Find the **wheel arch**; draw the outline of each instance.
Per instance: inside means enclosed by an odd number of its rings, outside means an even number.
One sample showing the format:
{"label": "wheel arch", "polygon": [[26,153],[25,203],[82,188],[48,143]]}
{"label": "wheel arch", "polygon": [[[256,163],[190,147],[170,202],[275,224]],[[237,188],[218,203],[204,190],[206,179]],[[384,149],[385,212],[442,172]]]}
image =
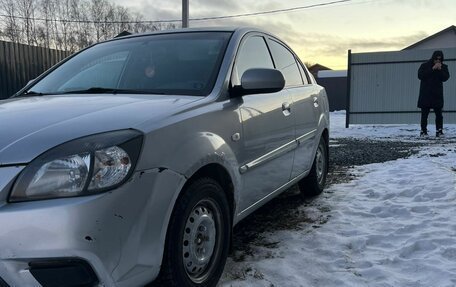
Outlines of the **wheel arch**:
{"label": "wheel arch", "polygon": [[330,158],[329,149],[329,131],[327,127],[323,129],[321,136],[321,138],[323,138],[325,142],[325,146],[327,155],[326,162],[328,168],[329,170],[329,156]]}
{"label": "wheel arch", "polygon": [[328,152],[329,148],[329,130],[326,128],[325,128],[322,133],[322,136],[325,141],[327,149]]}
{"label": "wheel arch", "polygon": [[[170,243],[169,238],[172,225],[172,220],[171,219],[177,207],[178,203],[186,194],[186,189],[190,187],[192,184],[200,179],[209,178],[216,181],[221,187],[225,195],[229,205],[228,208],[229,212],[230,228],[232,228],[235,211],[235,206],[234,187],[233,180],[228,170],[222,164],[213,162],[200,167],[189,177],[187,179],[178,193],[173,203],[170,216],[168,217],[164,243],[163,245],[166,250],[166,245]],[[166,257],[166,252],[165,249],[161,259],[160,274],[162,273],[162,269],[165,263]],[[230,234],[230,242],[232,242]],[[160,283],[160,275],[158,279]]]}
{"label": "wheel arch", "polygon": [[221,186],[225,194],[230,205],[229,207],[231,215],[231,222],[233,222],[235,212],[236,204],[234,192],[234,184],[233,180],[228,171],[225,167],[218,163],[211,163],[201,167],[192,174],[188,179],[182,188],[180,194],[194,181],[201,178],[206,177],[212,178],[218,182]]}

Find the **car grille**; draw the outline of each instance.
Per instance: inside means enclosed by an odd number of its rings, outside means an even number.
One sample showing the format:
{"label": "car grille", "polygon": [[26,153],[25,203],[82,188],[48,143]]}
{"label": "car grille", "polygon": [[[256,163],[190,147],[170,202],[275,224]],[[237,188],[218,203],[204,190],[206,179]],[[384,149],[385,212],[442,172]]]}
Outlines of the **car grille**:
{"label": "car grille", "polygon": [[0,287],[9,287],[9,286],[0,276]]}

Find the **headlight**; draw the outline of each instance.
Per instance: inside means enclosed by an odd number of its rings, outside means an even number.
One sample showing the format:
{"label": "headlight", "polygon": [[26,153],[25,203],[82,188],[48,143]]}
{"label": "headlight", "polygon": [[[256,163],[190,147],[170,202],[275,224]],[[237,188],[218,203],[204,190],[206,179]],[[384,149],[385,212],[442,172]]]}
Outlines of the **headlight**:
{"label": "headlight", "polygon": [[117,187],[125,182],[130,176],[138,159],[142,144],[143,135],[139,132],[132,130],[120,130],[81,138],[65,143],[50,150],[35,159],[26,167],[17,180],[8,200],[12,202],[67,197],[87,195],[103,192]]}

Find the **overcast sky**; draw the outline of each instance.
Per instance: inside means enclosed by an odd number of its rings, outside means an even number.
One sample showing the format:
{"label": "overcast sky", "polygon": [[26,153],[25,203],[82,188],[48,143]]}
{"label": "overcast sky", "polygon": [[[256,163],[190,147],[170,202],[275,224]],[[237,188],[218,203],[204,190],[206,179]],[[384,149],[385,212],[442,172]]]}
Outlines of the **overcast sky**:
{"label": "overcast sky", "polygon": [[[348,48],[354,53],[361,52],[399,50],[448,27],[456,24],[456,0],[352,0],[346,2],[325,6],[264,15],[226,19],[201,21],[191,20],[190,27],[213,26],[233,26],[244,25],[260,27],[273,33],[285,41],[290,45],[304,62],[320,63],[333,69],[346,69]],[[338,0],[190,0],[190,18],[213,17],[251,13],[300,7],[323,3],[334,2]],[[160,20],[181,19],[182,0],[109,0],[115,3],[141,13],[145,20]]]}

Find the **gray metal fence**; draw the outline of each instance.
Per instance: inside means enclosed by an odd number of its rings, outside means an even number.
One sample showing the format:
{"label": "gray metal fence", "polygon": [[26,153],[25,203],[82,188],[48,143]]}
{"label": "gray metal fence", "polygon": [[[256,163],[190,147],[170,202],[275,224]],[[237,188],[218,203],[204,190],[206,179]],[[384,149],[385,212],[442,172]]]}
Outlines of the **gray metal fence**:
{"label": "gray metal fence", "polygon": [[[419,93],[420,81],[417,77],[417,72],[421,64],[431,58],[433,50],[407,50],[394,52],[359,53],[353,54],[349,53],[347,114],[346,127],[350,124],[418,124],[420,119],[420,111],[417,107],[417,101]],[[450,78],[444,85],[444,123],[451,123],[456,124],[456,48],[441,49],[445,56],[445,62],[449,66]],[[434,121],[432,112],[429,121]]]}
{"label": "gray metal fence", "polygon": [[26,85],[28,81],[33,79],[72,53],[69,52],[56,50],[10,42],[0,41],[0,99],[4,99],[9,97]]}
{"label": "gray metal fence", "polygon": [[325,88],[328,97],[329,103],[329,107],[330,111],[347,110],[347,76],[346,71],[334,71],[319,71],[316,78],[317,83]]}

